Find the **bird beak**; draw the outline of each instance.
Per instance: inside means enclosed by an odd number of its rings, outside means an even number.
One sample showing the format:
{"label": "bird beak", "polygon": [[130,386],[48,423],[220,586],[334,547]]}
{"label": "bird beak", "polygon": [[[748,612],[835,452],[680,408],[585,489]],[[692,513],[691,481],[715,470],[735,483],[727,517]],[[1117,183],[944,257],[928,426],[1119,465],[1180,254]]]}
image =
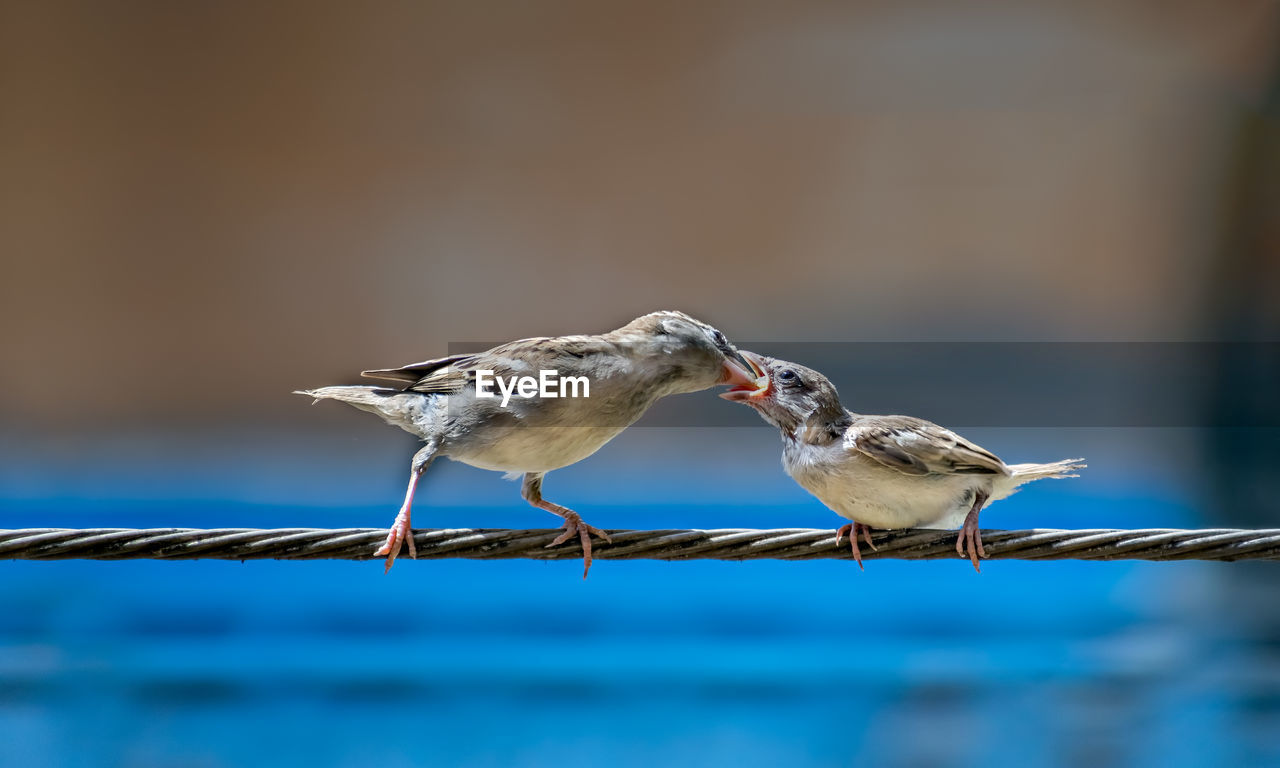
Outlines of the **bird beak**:
{"label": "bird beak", "polygon": [[770,391],[770,380],[766,371],[764,359],[754,353],[743,351],[726,357],[723,365],[724,373],[720,383],[730,385],[732,388],[718,396],[731,401],[748,402],[763,396]]}

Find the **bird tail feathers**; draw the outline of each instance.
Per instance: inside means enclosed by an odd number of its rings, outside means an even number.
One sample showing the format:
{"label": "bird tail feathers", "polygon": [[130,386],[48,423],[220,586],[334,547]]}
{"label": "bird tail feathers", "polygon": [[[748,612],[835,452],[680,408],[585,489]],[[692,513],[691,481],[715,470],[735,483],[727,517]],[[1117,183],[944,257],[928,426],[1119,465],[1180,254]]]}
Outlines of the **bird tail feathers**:
{"label": "bird tail feathers", "polygon": [[1009,465],[1009,469],[1013,477],[1019,484],[1044,478],[1061,478],[1078,477],[1077,471],[1087,467],[1083,458],[1076,458],[1041,464],[1031,463]]}
{"label": "bird tail feathers", "polygon": [[366,386],[330,386],[315,389],[294,391],[294,393],[314,398],[316,402],[325,399],[338,400],[359,409],[378,415],[390,424],[406,428],[412,425],[414,412],[419,408],[422,396],[391,388]]}

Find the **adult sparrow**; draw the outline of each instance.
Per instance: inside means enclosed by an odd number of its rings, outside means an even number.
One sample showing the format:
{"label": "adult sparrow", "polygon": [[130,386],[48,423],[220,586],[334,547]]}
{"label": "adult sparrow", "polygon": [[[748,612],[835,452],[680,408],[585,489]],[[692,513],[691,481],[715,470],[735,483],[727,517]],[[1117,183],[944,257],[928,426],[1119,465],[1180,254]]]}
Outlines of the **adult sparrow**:
{"label": "adult sparrow", "polygon": [[480,353],[455,355],[389,369],[363,371],[367,377],[396,382],[395,386],[333,386],[297,392],[318,399],[335,399],[381,416],[384,420],[421,438],[425,445],[414,454],[405,499],[384,543],[374,554],[385,557],[388,571],[407,540],[410,557],[417,557],[411,531],[411,506],[418,481],[435,458],[443,456],[479,468],[523,476],[521,494],[528,503],[564,518],[563,533],[548,546],[560,544],[577,534],[584,552],[584,579],[592,563],[592,534],[609,541],[607,533],[585,523],[576,512],[542,498],[544,474],[587,458],[637,419],[658,399],[669,394],[693,392],[721,384],[754,386],[758,374],[719,330],[678,311],[659,311],[638,318],[620,328],[604,334],[532,338],[510,342]]}
{"label": "adult sparrow", "polygon": [[779,428],[783,441],[782,465],[790,476],[832,510],[851,521],[837,531],[837,542],[848,533],[854,558],[862,568],[859,533],[874,550],[869,528],[961,528],[955,548],[961,557],[968,555],[977,571],[979,556],[986,557],[978,525],[979,513],[988,503],[1009,496],[1025,483],[1042,478],[1075,477],[1074,471],[1085,467],[1082,459],[1008,465],[992,453],[931,422],[907,416],[858,415],[844,408],[832,383],[820,373],[804,366],[743,351],[743,356],[766,373],[754,384],[736,385],[720,397],[751,406],[768,422]]}

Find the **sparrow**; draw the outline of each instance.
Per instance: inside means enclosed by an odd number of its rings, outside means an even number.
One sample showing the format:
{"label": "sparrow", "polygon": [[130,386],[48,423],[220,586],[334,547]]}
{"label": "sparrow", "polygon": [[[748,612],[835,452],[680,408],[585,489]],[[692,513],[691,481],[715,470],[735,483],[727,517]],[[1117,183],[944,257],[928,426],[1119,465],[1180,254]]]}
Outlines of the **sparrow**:
{"label": "sparrow", "polygon": [[[453,355],[394,368],[364,371],[361,375],[394,383],[387,386],[332,386],[295,392],[318,400],[334,399],[372,413],[420,438],[424,446],[413,455],[405,499],[377,556],[386,556],[385,570],[389,571],[406,540],[410,557],[417,557],[411,530],[411,506],[420,478],[436,458],[445,457],[479,468],[504,472],[511,478],[523,475],[521,495],[529,504],[564,518],[563,531],[549,546],[559,545],[577,535],[584,551],[584,579],[592,563],[592,535],[610,542],[608,534],[584,522],[576,512],[542,498],[544,475],[588,457],[640,417],[656,400],[667,395],[698,391],[718,385],[754,385],[759,374],[719,330],[680,311],[659,311],[642,316],[605,334],[529,338],[506,343],[480,353]],[[517,378],[538,382],[545,371],[586,384],[531,394],[533,387],[516,392]]]}
{"label": "sparrow", "polygon": [[862,567],[858,538],[860,533],[871,548],[870,528],[962,528],[955,545],[958,555],[969,558],[980,573],[978,557],[986,557],[978,524],[980,511],[991,502],[1011,495],[1023,484],[1037,479],[1072,477],[1085,466],[1082,459],[1008,465],[992,453],[931,422],[909,416],[856,414],[843,407],[833,384],[823,375],[804,366],[743,351],[743,356],[762,374],[755,384],[736,385],[719,396],[754,408],[764,420],[780,429],[783,445],[782,463],[787,474],[837,514],[851,521],[837,531],[836,542],[848,533],[854,560]]}

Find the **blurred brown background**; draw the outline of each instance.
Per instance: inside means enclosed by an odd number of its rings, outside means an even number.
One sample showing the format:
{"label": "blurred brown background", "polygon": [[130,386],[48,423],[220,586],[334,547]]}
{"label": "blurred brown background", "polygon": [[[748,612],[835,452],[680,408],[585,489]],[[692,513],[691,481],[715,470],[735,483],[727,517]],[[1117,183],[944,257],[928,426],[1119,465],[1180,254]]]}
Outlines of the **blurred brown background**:
{"label": "blurred brown background", "polygon": [[1272,314],[1279,298],[1275,227],[1274,84],[1280,5],[1267,0],[1231,3],[663,3],[3,3],[0,18],[0,418],[34,427],[262,416],[305,419],[314,414],[279,407],[288,390],[346,379],[356,370],[443,354],[448,342],[604,330],[647,310],[681,307],[746,340],[1209,339],[1239,326],[1222,314],[1243,303]]}

